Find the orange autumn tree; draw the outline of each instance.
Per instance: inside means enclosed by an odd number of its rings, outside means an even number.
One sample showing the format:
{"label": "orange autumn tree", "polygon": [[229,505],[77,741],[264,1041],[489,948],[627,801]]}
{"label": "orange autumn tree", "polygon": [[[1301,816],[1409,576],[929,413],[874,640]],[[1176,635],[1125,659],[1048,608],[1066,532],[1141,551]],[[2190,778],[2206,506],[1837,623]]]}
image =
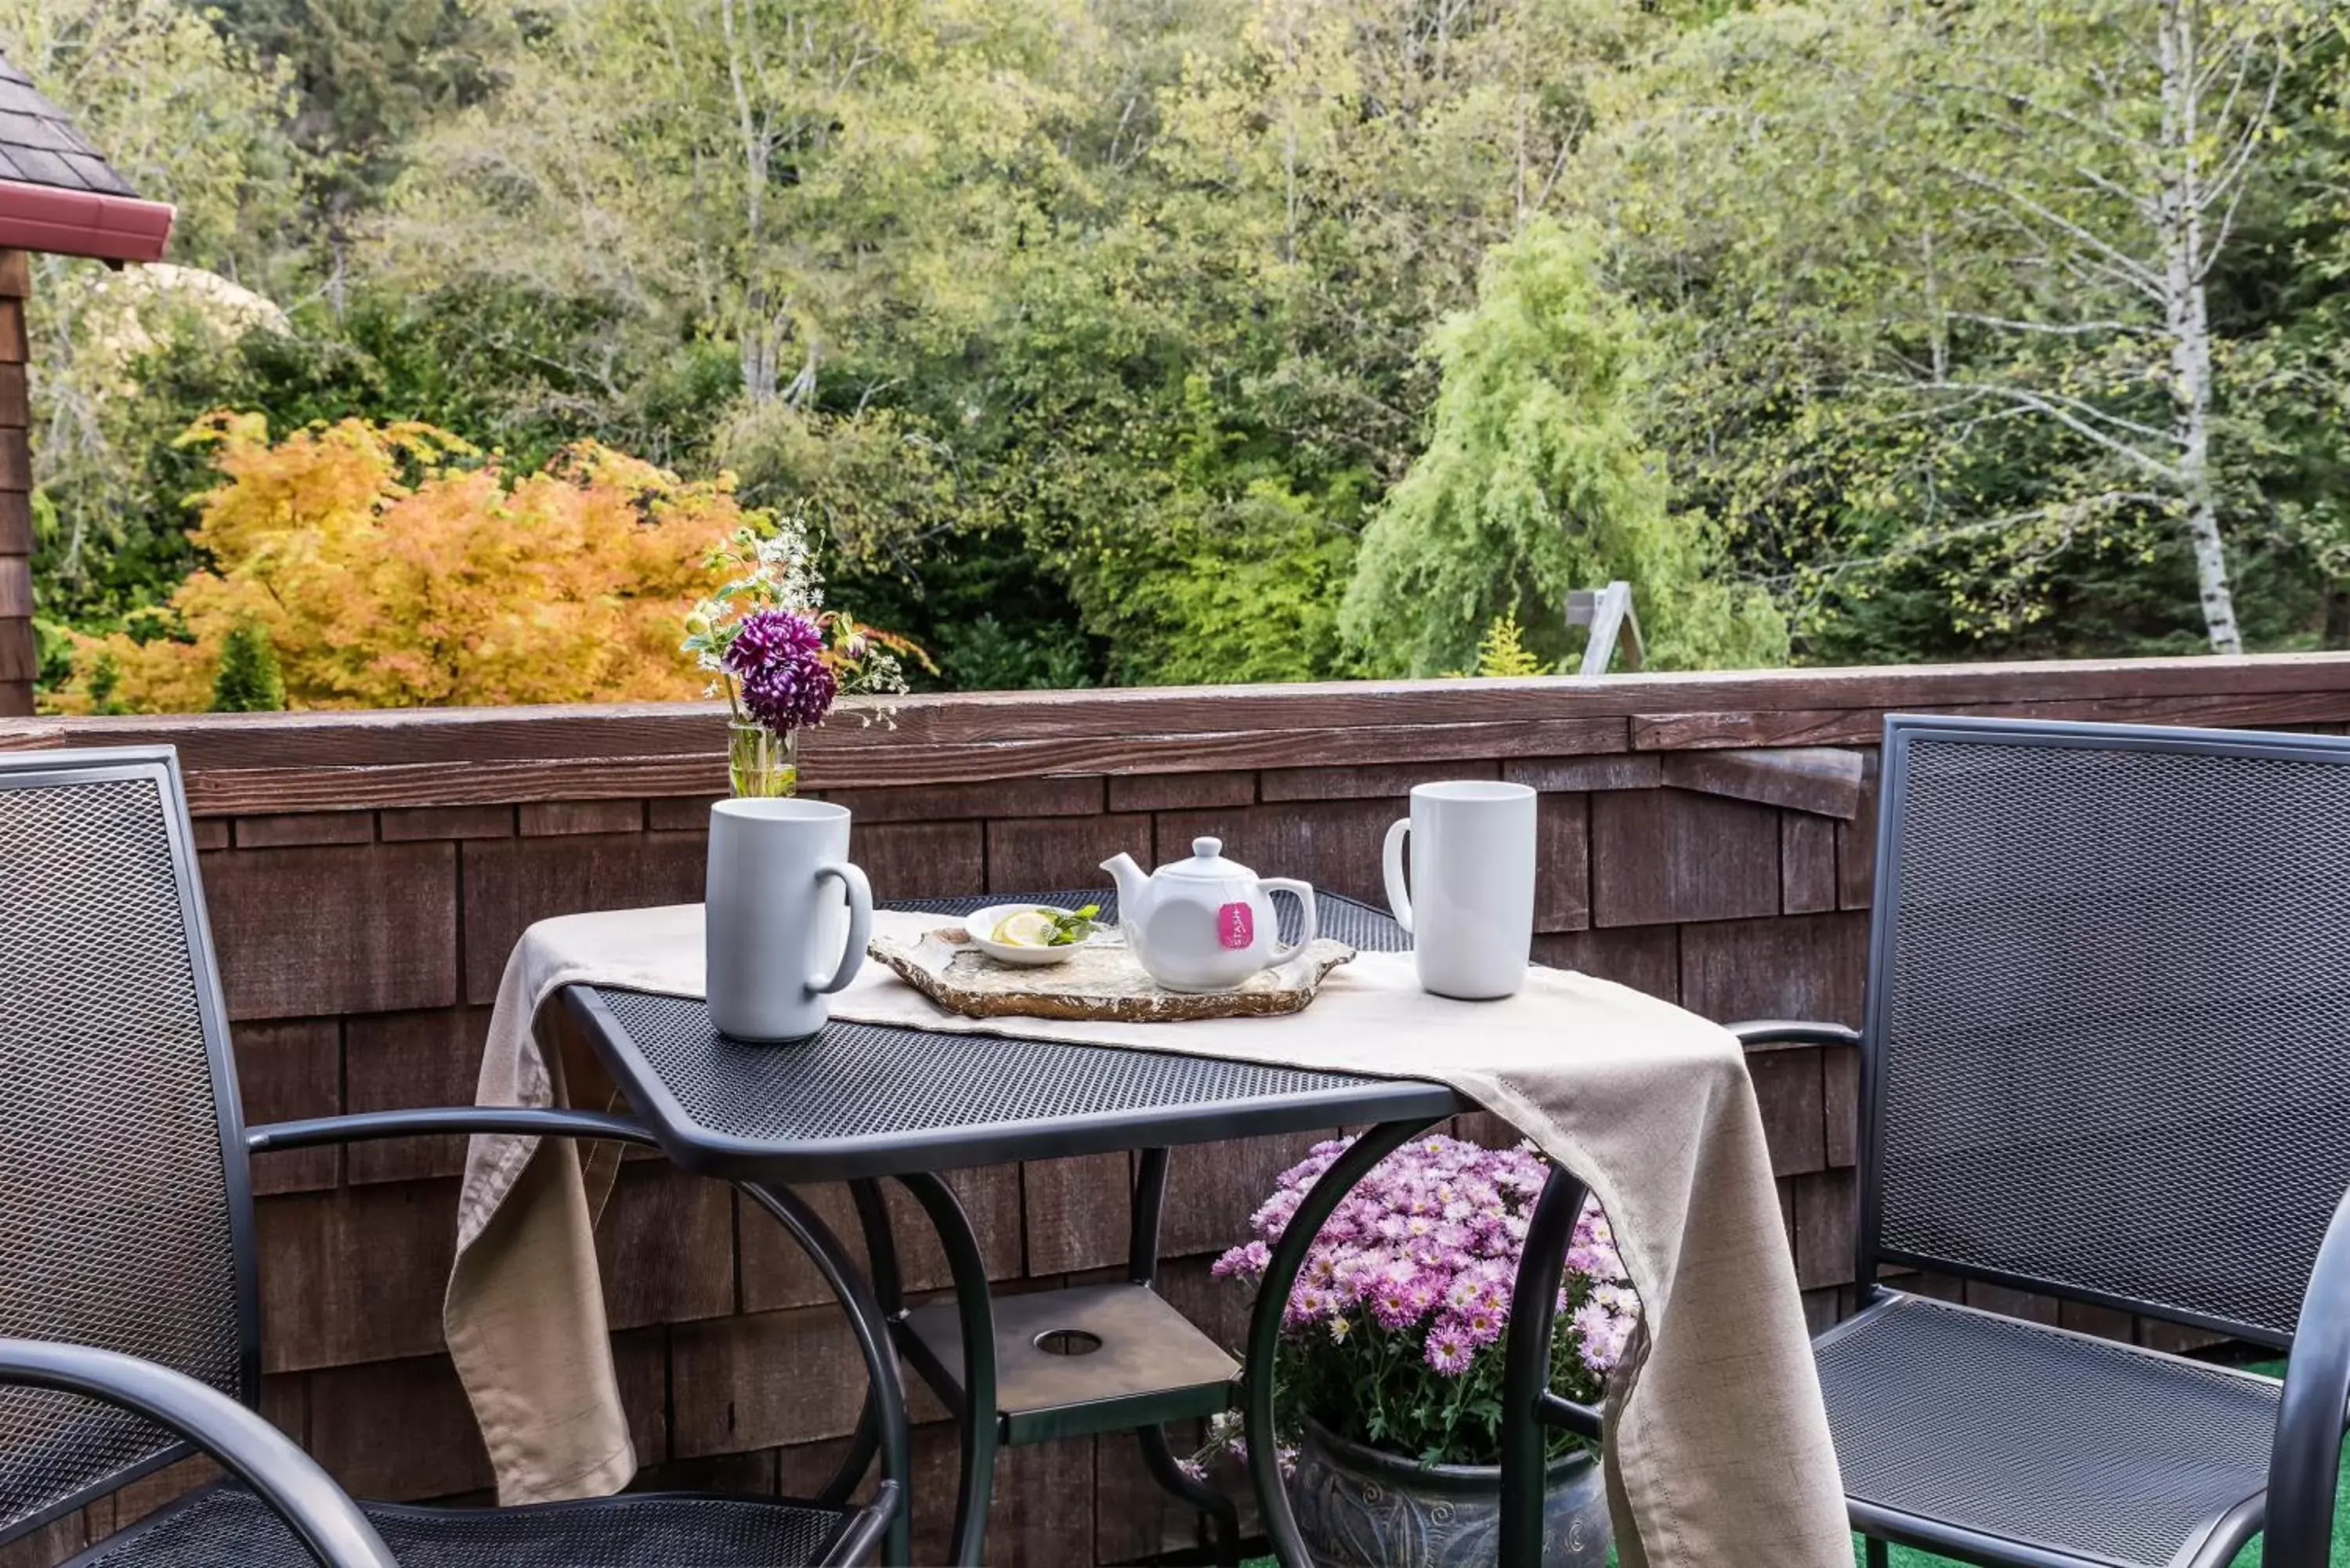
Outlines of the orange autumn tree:
{"label": "orange autumn tree", "polygon": [[273,443],[262,416],[217,413],[198,423],[184,439],[213,444],[222,483],[203,496],[194,541],[213,561],[174,590],[161,636],[77,637],[74,678],[58,704],[69,711],[190,711],[209,708],[224,646],[241,628],[265,635],[280,666],[288,708],[332,708],[517,703],[700,697],[703,680],[678,652],[684,612],[724,577],[712,548],[746,524],[766,521],[736,502],[730,475],[695,483],[594,442],[569,447],[539,472],[514,477],[457,437],[422,423],[348,421],[294,432]]}

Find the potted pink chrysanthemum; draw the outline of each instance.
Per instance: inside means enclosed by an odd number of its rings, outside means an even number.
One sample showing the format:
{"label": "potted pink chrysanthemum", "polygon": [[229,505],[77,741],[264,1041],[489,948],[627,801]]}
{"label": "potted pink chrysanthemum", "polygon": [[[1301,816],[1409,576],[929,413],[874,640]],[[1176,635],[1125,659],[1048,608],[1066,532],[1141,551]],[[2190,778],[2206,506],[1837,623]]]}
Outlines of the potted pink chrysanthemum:
{"label": "potted pink chrysanthemum", "polygon": [[912,643],[824,607],[822,587],[805,525],[798,517],[785,516],[770,530],[743,527],[713,552],[711,565],[730,567],[730,579],[690,612],[683,648],[711,677],[711,691],[726,696],[730,708],[729,781],[736,796],[780,796],[796,794],[798,735],[822,723],[843,692],[895,696],[907,691],[899,654],[927,661]]}
{"label": "potted pink chrysanthemum", "polygon": [[[1548,1170],[1532,1148],[1495,1149],[1434,1135],[1410,1143],[1381,1161],[1336,1209],[1311,1247],[1287,1304],[1276,1374],[1286,1404],[1296,1412],[1294,1456],[1284,1453],[1291,1499],[1302,1532],[1324,1568],[1442,1568],[1492,1562],[1497,1528],[1503,1341],[1531,1212]],[[1575,1227],[1560,1297],[1550,1386],[1569,1398],[1596,1403],[1637,1324],[1638,1305],[1603,1212],[1587,1202]],[[1546,1564],[1605,1563],[1610,1536],[1596,1456],[1582,1440],[1562,1431],[1554,1438],[1547,1503]],[[1255,1239],[1223,1254],[1213,1272],[1255,1283],[1306,1191],[1347,1146],[1327,1141],[1279,1177],[1275,1192],[1251,1218]],[[1222,1420],[1203,1460],[1237,1441],[1236,1421]]]}

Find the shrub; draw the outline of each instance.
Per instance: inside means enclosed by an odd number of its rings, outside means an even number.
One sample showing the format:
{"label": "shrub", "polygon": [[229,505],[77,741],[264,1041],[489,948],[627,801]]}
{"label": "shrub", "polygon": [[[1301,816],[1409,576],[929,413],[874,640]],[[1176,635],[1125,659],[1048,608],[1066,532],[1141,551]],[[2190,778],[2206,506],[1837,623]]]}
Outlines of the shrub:
{"label": "shrub", "polygon": [[772,520],[736,503],[730,476],[695,483],[594,442],[564,448],[541,471],[515,475],[455,436],[425,424],[351,421],[313,426],[273,441],[261,416],[213,414],[182,439],[212,446],[220,483],[203,496],[194,543],[211,557],[172,593],[170,636],[73,635],[75,675],[57,701],[66,711],[191,711],[214,705],[224,691],[239,701],[270,695],[260,649],[274,653],[284,706],[311,708],[500,704],[698,697],[702,680],[676,653],[688,607],[724,580],[715,549],[744,526],[766,531]]}
{"label": "shrub", "polygon": [[282,711],[286,706],[283,673],[266,629],[255,620],[245,620],[231,629],[223,642],[218,671],[213,683],[212,711],[224,712]]}

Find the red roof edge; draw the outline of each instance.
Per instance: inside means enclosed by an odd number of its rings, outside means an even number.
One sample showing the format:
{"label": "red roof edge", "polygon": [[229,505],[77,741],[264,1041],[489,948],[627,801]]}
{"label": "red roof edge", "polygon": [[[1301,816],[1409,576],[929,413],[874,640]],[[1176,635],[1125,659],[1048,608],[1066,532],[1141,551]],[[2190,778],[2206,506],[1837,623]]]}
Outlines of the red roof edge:
{"label": "red roof edge", "polygon": [[0,179],[0,246],[120,262],[154,262],[162,258],[175,213],[172,204],[121,196],[65,190]]}

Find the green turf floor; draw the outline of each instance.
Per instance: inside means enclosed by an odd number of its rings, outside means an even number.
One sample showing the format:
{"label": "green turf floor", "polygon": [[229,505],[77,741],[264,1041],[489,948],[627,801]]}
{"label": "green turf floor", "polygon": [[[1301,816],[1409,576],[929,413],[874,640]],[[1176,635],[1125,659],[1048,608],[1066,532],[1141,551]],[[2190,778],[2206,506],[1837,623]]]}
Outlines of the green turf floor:
{"label": "green turf floor", "polygon": [[[2337,1501],[2330,1561],[2334,1568],[2350,1568],[2350,1470],[2345,1470],[2345,1483]],[[1896,1546],[1890,1552],[1891,1568],[1946,1568],[1950,1561],[1926,1552]],[[2231,1568],[2259,1568],[2261,1562],[2260,1543],[2256,1539],[2240,1553]],[[2256,1364],[2251,1369],[2275,1376],[2282,1376],[2282,1363]],[[1274,1559],[1267,1557],[1247,1563],[1244,1568],[1277,1568]],[[1855,1563],[1862,1563],[1860,1542],[1855,1538]]]}
{"label": "green turf floor", "polygon": [[[2341,1504],[2337,1506],[2336,1520],[2331,1562],[2334,1568],[2350,1568],[2350,1487],[2346,1487]],[[1891,1568],[1955,1568],[1949,1559],[1896,1545],[1889,1553]],[[2256,1540],[2239,1555],[2231,1568],[2259,1568],[2261,1562],[2260,1545]],[[1248,1562],[1243,1568],[1278,1568],[1274,1559],[1270,1556]],[[1859,1568],[1863,1562],[1861,1542],[1855,1537],[1855,1568]],[[1612,1552],[1609,1560],[1612,1568],[1615,1561]]]}

